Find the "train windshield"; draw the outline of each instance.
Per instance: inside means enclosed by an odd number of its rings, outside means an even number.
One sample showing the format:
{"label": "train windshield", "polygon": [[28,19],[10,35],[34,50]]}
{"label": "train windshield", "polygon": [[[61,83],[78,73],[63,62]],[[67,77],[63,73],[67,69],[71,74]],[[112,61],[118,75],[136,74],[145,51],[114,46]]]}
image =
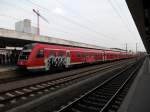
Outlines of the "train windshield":
{"label": "train windshield", "polygon": [[29,44],[25,45],[19,57],[19,59],[23,60],[27,60],[32,50],[35,45],[35,43],[31,44]]}
{"label": "train windshield", "polygon": [[26,60],[27,60],[31,52],[27,51],[29,52],[25,52],[23,50],[20,55],[19,59]]}
{"label": "train windshield", "polygon": [[24,46],[23,50],[32,50],[36,43],[32,43],[34,44],[28,44]]}

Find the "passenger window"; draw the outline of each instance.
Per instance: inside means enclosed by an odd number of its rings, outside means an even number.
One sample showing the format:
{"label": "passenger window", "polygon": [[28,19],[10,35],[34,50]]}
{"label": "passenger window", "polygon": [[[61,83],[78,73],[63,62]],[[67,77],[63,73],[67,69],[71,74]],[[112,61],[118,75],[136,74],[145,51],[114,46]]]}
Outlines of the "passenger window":
{"label": "passenger window", "polygon": [[62,52],[58,52],[58,56],[63,56],[65,54]]}
{"label": "passenger window", "polygon": [[45,57],[44,56],[44,50],[42,49],[40,50],[39,50],[36,57],[39,58]]}
{"label": "passenger window", "polygon": [[66,56],[67,54],[67,57],[70,57],[70,52],[67,52]]}
{"label": "passenger window", "polygon": [[82,57],[85,57],[85,54],[83,52]]}
{"label": "passenger window", "polygon": [[56,55],[54,51],[50,51],[50,55],[49,53],[50,56],[55,56]]}
{"label": "passenger window", "polygon": [[80,53],[77,53],[76,55],[79,59],[81,57]]}

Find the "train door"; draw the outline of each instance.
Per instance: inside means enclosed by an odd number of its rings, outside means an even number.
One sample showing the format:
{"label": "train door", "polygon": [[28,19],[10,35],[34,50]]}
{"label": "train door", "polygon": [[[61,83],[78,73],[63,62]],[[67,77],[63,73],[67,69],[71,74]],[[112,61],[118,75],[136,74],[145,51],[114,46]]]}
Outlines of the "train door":
{"label": "train door", "polygon": [[50,68],[49,61],[49,54],[50,50],[46,49],[44,49],[44,57],[45,69],[47,72]]}
{"label": "train door", "polygon": [[82,62],[85,63],[86,61],[86,56],[85,52],[82,52]]}
{"label": "train door", "polygon": [[102,55],[103,59],[104,62],[106,59],[106,55],[105,50]]}
{"label": "train door", "polygon": [[70,56],[70,51],[68,49],[66,52],[66,67],[69,67],[71,59]]}
{"label": "train door", "polygon": [[44,49],[40,49],[40,51],[39,49],[35,55],[34,62],[35,68],[39,69],[44,68],[44,60],[43,62],[44,58]]}

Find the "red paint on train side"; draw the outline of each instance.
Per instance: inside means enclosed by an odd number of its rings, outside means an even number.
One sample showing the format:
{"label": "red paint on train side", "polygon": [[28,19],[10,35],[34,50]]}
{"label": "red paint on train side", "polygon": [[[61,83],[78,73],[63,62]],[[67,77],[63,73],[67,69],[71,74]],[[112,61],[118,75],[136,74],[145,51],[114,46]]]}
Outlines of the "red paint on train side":
{"label": "red paint on train side", "polygon": [[133,55],[129,53],[123,52],[114,51],[110,50],[100,50],[84,48],[70,47],[63,46],[59,45],[52,45],[35,43],[33,44],[29,44],[25,46],[20,55],[18,61],[17,65],[21,68],[25,68],[29,70],[41,70],[41,69],[45,70],[49,70],[53,67],[68,67],[76,64],[91,63],[92,63],[100,61],[107,61],[132,57]]}

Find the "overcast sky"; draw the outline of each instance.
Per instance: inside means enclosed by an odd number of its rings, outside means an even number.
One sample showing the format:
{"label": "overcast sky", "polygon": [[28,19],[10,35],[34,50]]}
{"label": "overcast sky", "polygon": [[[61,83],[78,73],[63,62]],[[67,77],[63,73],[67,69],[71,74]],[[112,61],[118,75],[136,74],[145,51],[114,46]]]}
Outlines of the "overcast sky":
{"label": "overcast sky", "polygon": [[115,48],[115,47],[125,49],[125,44],[128,43],[128,50],[135,50],[136,43],[138,43],[138,50],[140,51],[145,50],[138,32],[127,6],[124,0],[0,0],[0,28],[15,29],[15,22],[19,21],[26,18],[31,20],[33,26],[36,26],[37,22],[36,17],[32,10],[33,8],[39,10],[40,14],[46,18],[49,22],[48,23],[41,19],[40,20],[40,33],[43,35],[70,40],[101,46]]}

